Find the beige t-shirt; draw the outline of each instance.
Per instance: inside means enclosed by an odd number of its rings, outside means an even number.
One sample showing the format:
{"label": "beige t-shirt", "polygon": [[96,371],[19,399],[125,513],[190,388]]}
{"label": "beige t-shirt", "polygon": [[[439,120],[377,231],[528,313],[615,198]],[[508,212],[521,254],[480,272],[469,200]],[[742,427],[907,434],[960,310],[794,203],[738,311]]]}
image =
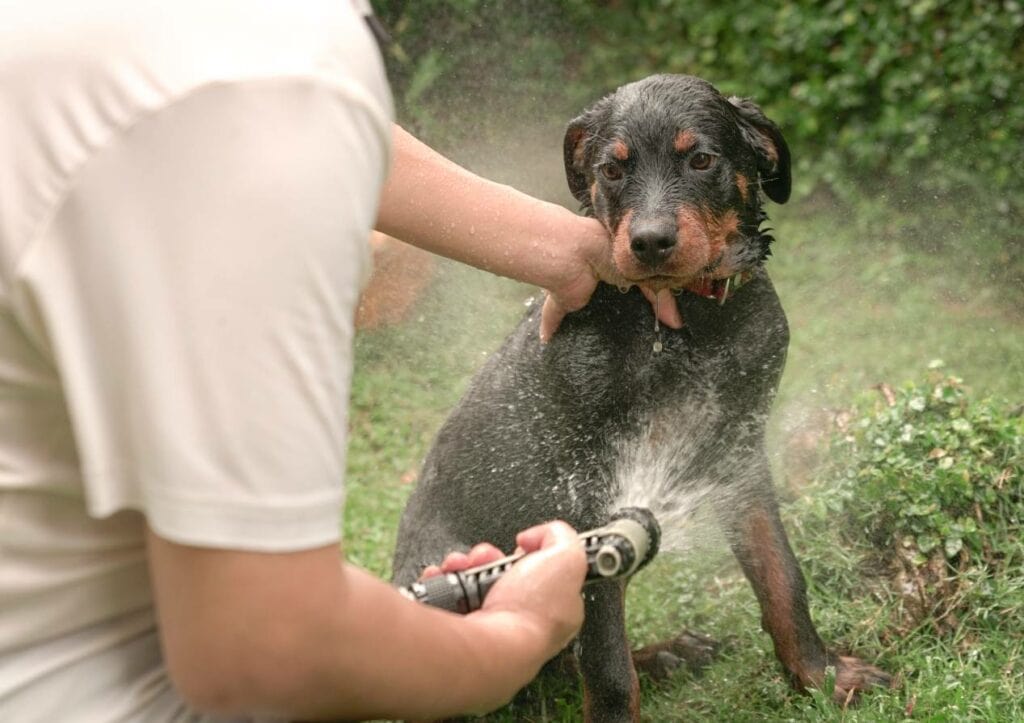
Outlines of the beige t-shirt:
{"label": "beige t-shirt", "polygon": [[262,551],[295,551],[339,540],[354,308],[369,267],[367,239],[387,165],[392,107],[378,51],[359,16],[345,0],[254,1],[0,0],[0,721],[193,720],[171,688],[159,654],[144,547],[144,523],[169,540],[201,546]]}

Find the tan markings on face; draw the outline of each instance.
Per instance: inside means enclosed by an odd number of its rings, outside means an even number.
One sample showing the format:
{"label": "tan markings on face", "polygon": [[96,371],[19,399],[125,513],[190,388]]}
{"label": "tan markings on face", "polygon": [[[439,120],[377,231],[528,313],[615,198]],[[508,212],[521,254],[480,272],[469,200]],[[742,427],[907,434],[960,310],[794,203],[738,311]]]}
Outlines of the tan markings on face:
{"label": "tan markings on face", "polygon": [[616,139],[613,144],[612,149],[612,154],[617,160],[624,161],[628,159],[629,155],[629,150],[625,142],[620,139]]}
{"label": "tan markings on face", "polygon": [[[677,222],[679,230],[679,242],[672,262],[673,268],[678,276],[692,278],[698,276],[708,266],[717,262],[727,250],[729,244],[739,234],[739,216],[731,209],[718,218],[706,210],[684,205],[677,214]],[[721,278],[726,269],[716,268],[711,275],[716,278]]]}
{"label": "tan markings on face", "polygon": [[740,235],[739,229],[740,221],[737,212],[733,210],[728,210],[721,216],[717,217],[710,214],[706,215],[709,232],[709,237],[711,241],[709,262],[718,264],[711,274],[712,278],[726,278],[734,274],[735,270],[729,262],[729,252],[731,245],[739,239]]}
{"label": "tan markings on face", "polygon": [[696,134],[692,130],[686,129],[685,130],[681,130],[676,134],[673,145],[674,149],[679,153],[683,153],[691,149],[697,142]]}
{"label": "tan markings on face", "polygon": [[624,214],[612,236],[612,261],[622,274],[628,277],[637,273],[637,268],[635,259],[630,248],[630,227],[634,212],[631,208]]}
{"label": "tan markings on face", "polygon": [[[678,242],[672,255],[653,272],[661,279],[647,285],[654,289],[682,286],[701,277],[725,278],[735,273],[730,262],[729,246],[739,235],[739,218],[736,211],[730,210],[716,217],[705,209],[689,206],[682,206],[676,216]],[[613,233],[612,246],[612,259],[619,272],[629,280],[639,281],[652,276],[652,269],[637,260],[630,247],[630,225],[634,214],[631,210],[626,213]],[[709,274],[706,270],[711,264],[715,268]]]}
{"label": "tan markings on face", "polygon": [[736,173],[736,182],[741,198],[745,204],[748,200],[749,194],[749,182],[746,176],[740,173]]}

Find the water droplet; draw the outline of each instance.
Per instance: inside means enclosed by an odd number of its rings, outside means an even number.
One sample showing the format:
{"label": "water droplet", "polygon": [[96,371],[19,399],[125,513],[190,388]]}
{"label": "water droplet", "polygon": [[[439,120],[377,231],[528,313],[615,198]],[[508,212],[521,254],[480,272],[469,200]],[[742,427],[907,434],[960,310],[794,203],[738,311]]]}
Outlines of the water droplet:
{"label": "water droplet", "polygon": [[629,286],[618,286],[618,289],[620,293],[625,294],[629,292],[630,288]]}
{"label": "water droplet", "polygon": [[663,349],[663,345],[660,338],[653,343],[653,353],[660,353]]}

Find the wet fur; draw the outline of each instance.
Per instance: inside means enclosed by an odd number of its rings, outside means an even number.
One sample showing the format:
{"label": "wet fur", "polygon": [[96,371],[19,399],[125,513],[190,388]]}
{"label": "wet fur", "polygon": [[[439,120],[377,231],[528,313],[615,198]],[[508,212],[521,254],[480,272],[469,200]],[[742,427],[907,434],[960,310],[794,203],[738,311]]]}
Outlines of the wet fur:
{"label": "wet fur", "polygon": [[[565,159],[568,184],[584,208],[629,244],[638,232],[622,220],[641,218],[671,234],[682,206],[698,209],[712,221],[731,213],[739,220],[727,243],[729,271],[749,271],[753,278],[723,305],[689,292],[677,297],[686,327],[662,332],[663,351],[655,355],[652,308],[635,287],[625,294],[602,283],[586,308],[568,316],[547,346],[539,344],[540,301],[532,305],[519,325],[481,369],[439,433],[402,519],[394,563],[394,582],[405,585],[417,578],[424,566],[485,539],[511,551],[517,530],[560,517],[582,530],[605,522],[617,490],[614,475],[619,449],[654,424],[699,447],[672,471],[677,484],[737,485],[736,462],[743,468],[744,504],[724,505],[719,518],[762,606],[764,628],[772,635],[777,655],[796,686],[820,683],[826,664],[837,665],[836,697],[886,679],[884,673],[853,658],[840,659],[827,652],[810,621],[803,578],[780,523],[764,442],[765,422],[783,369],[788,341],[787,319],[762,264],[770,244],[759,188],[780,203],[789,196],[789,151],[779,131],[751,101],[725,98],[704,81],[686,76],[657,76],[620,88],[573,121],[566,132]],[[604,582],[587,589],[585,623],[578,642],[588,721],[638,720],[637,680],[624,628],[624,585]],[[675,244],[656,265],[629,261],[639,273],[665,274],[664,285],[685,287],[702,277],[717,278],[715,269],[700,269],[697,275],[674,255],[687,253],[688,230],[675,227]],[[695,173],[688,161],[700,147],[720,154],[711,173]],[[620,163],[626,172],[618,179],[602,178],[602,164]],[[696,415],[679,413],[689,408],[707,411]]]}

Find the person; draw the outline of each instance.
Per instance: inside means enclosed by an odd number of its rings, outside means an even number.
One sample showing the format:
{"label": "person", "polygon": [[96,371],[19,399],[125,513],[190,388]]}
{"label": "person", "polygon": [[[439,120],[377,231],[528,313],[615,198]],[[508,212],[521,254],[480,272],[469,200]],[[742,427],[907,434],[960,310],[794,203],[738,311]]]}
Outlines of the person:
{"label": "person", "polygon": [[[599,278],[615,281],[601,224],[468,173],[396,127],[379,54],[354,7],[338,0],[180,2],[35,0],[0,4],[0,275],[0,720],[154,721],[342,717],[430,718],[490,709],[504,702],[574,635],[582,619],[583,554],[569,525],[557,521],[523,532],[517,542],[531,554],[494,588],[482,610],[461,618],[417,604],[341,558],[339,545],[354,308],[368,272],[367,234],[373,227],[441,254],[549,289],[542,334],[549,338],[565,314],[584,305]],[[499,551],[485,544],[443,563],[454,570],[494,558]]]}

